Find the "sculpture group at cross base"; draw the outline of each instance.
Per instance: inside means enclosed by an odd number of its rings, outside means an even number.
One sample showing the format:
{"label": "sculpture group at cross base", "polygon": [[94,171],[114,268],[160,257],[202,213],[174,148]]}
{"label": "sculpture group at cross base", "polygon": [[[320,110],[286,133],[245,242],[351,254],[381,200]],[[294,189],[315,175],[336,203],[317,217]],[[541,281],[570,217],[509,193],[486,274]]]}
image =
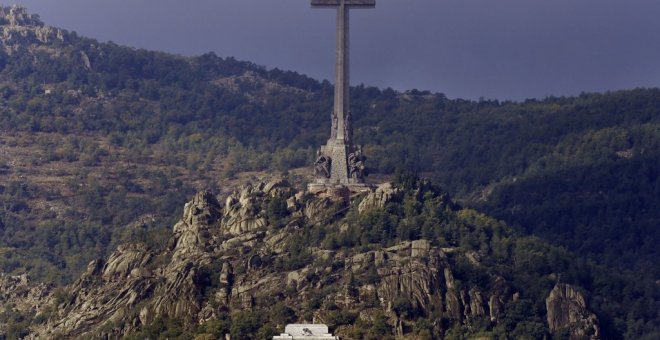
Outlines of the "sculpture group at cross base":
{"label": "sculpture group at cross base", "polygon": [[315,176],[321,178],[331,178],[331,166],[332,160],[329,156],[321,155],[320,150],[317,153],[317,159],[314,164]]}
{"label": "sculpture group at cross base", "polygon": [[[349,144],[351,144],[353,135],[352,126],[352,114],[349,110],[344,118],[344,141]],[[331,135],[330,139],[337,139],[338,123],[338,116],[334,111],[331,115]]]}
{"label": "sculpture group at cross base", "polygon": [[[358,179],[363,180],[366,174],[365,165],[365,158],[362,154],[361,146],[354,146],[352,151],[347,158],[347,162],[349,178]],[[317,158],[314,164],[315,176],[318,178],[323,178],[327,179],[331,178],[332,170],[332,161],[331,157],[322,154],[320,150],[317,153]]]}
{"label": "sculpture group at cross base", "polygon": [[348,154],[348,161],[349,177],[356,179],[364,179],[365,173],[365,158],[362,154],[361,147],[355,145],[355,152]]}

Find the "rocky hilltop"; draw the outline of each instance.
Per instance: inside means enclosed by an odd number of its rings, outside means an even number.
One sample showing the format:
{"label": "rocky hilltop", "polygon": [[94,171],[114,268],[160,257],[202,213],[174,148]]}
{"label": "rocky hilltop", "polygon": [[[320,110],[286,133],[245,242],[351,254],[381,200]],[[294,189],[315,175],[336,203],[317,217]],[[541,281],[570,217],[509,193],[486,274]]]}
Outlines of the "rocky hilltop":
{"label": "rocky hilltop", "polygon": [[0,39],[4,45],[6,53],[10,54],[21,46],[40,43],[44,44],[56,41],[64,42],[68,33],[60,29],[44,25],[36,14],[30,14],[23,6],[14,5],[10,7],[0,7],[0,23],[2,31]]}
{"label": "rocky hilltop", "polygon": [[[145,335],[147,331],[166,332],[172,327],[209,339],[231,333],[233,339],[268,338],[292,321],[329,323],[343,339],[407,337],[416,338],[447,337],[476,330],[493,333],[532,332],[568,332],[578,338],[599,339],[598,320],[588,309],[584,296],[563,283],[546,292],[547,311],[519,311],[544,303],[516,282],[513,266],[530,260],[513,250],[513,243],[498,250],[500,240],[516,238],[506,227],[473,211],[460,209],[450,199],[426,182],[418,181],[413,188],[384,185],[371,192],[352,196],[348,192],[314,195],[294,190],[285,179],[245,186],[221,201],[208,192],[199,192],[186,204],[181,220],[175,224],[168,242],[159,248],[145,244],[120,245],[110,257],[91,262],[83,275],[69,287],[56,290],[46,285],[32,285],[27,277],[0,277],[0,302],[28,320],[24,337],[34,339],[69,338],[115,338]],[[446,236],[424,238],[369,235],[374,232],[397,234],[394,230],[374,227],[392,223],[387,211],[410,210],[399,213],[404,219],[434,217],[438,227],[422,233],[450,235],[460,238],[487,237],[471,248]],[[12,326],[0,325],[0,335]],[[547,314],[547,324],[538,317]]]}

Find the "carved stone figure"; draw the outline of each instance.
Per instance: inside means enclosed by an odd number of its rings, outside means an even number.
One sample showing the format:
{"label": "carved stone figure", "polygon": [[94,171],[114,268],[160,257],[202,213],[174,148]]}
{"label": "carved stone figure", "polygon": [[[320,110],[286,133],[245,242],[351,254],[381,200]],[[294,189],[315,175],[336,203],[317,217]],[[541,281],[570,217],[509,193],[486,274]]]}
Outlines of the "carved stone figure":
{"label": "carved stone figure", "polygon": [[347,144],[351,144],[352,142],[352,137],[353,133],[352,126],[352,114],[350,110],[348,110],[345,118],[344,127],[345,131],[344,132],[345,139]]}
{"label": "carved stone figure", "polygon": [[317,159],[314,164],[315,166],[315,175],[319,177],[330,178],[331,176],[331,158],[324,155],[319,154]]}
{"label": "carved stone figure", "polygon": [[364,162],[361,155],[356,152],[349,154],[348,158],[349,164],[349,177],[357,179],[362,179],[364,176],[364,168],[365,170]]}
{"label": "carved stone figure", "polygon": [[331,129],[331,139],[333,139],[337,138],[338,120],[338,118],[335,112],[334,111],[331,115],[332,122]]}

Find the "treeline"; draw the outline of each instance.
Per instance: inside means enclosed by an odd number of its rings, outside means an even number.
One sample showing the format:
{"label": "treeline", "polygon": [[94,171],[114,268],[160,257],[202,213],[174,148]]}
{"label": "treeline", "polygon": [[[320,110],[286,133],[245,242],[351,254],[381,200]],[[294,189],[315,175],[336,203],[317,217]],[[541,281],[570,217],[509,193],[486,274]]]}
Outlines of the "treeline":
{"label": "treeline", "polygon": [[[321,145],[327,137],[332,90],[331,86],[292,72],[265,69],[254,64],[208,54],[191,58],[177,57],[162,53],[128,48],[111,43],[101,44],[91,39],[75,38],[72,44],[60,47],[65,52],[58,56],[25,48],[4,56],[3,76],[17,81],[16,86],[2,88],[2,103],[7,109],[0,118],[0,127],[15,130],[57,132],[69,134],[90,133],[113,134],[114,143],[168,144],[173,153],[188,151],[192,147],[181,140],[193,135],[202,136],[201,140],[218,139],[226,144],[217,154],[225,156],[235,144],[266,154],[285,149],[293,151]],[[582,149],[590,161],[612,156],[615,152],[632,149],[650,154],[658,151],[657,131],[660,91],[643,89],[602,94],[586,94],[573,98],[551,98],[515,102],[450,100],[443,95],[415,90],[403,93],[359,85],[351,90],[356,140],[365,145],[372,172],[391,173],[400,165],[430,174],[434,180],[452,192],[465,196],[488,184],[550,167],[561,167],[579,161],[569,149]],[[614,136],[607,136],[608,129],[619,129]],[[230,84],[221,81],[232,77],[238,78]],[[311,151],[304,163],[311,164]],[[254,164],[253,168],[264,169],[263,164]],[[289,166],[301,165],[298,160]],[[253,76],[240,78],[247,73]]]}
{"label": "treeline", "polygon": [[[75,279],[91,260],[111,253],[119,244],[138,241],[158,243],[168,236],[163,228],[173,224],[182,211],[182,205],[194,192],[180,181],[170,181],[165,173],[158,171],[134,174],[126,170],[120,171],[116,182],[102,181],[83,170],[68,181],[67,186],[70,194],[64,195],[58,189],[47,189],[22,181],[12,181],[0,187],[0,273],[29,272],[34,279],[64,285]],[[49,201],[60,200],[61,204],[39,215],[30,202],[38,197],[44,197]],[[149,182],[141,184],[135,179],[140,178],[149,178]],[[159,198],[151,199],[144,196]]]}

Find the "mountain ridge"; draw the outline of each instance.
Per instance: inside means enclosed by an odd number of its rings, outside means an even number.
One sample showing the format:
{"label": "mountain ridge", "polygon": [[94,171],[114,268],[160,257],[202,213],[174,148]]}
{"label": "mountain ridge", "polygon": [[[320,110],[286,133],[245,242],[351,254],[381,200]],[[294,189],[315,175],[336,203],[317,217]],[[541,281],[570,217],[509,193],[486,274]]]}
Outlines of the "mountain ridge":
{"label": "mountain ridge", "polygon": [[[92,259],[111,255],[119,244],[129,241],[169,239],[169,227],[181,216],[183,203],[201,189],[228,195],[234,187],[268,173],[286,173],[291,181],[303,186],[309,179],[315,146],[327,139],[327,120],[332,104],[332,86],[292,72],[266,69],[255,64],[208,54],[196,57],[184,57],[102,43],[61,30],[62,41],[56,28],[43,40],[35,34],[12,34],[0,53],[0,155],[0,270],[11,275],[31,274],[37,281],[55,282],[63,286],[78,278]],[[533,233],[554,244],[576,252],[575,263],[582,270],[572,274],[579,286],[604,299],[593,299],[591,306],[599,317],[603,333],[615,338],[652,338],[657,330],[657,251],[651,246],[657,242],[658,182],[656,164],[660,154],[660,90],[642,89],[518,102],[448,100],[443,94],[414,90],[402,92],[359,85],[351,89],[357,140],[364,145],[371,172],[386,181],[396,176],[397,170],[408,169],[432,178],[462,204],[499,217],[520,230]],[[549,201],[535,199],[550,187]],[[36,23],[20,27],[35,31],[44,27]],[[592,268],[592,264],[610,269],[602,272]],[[9,19],[1,27],[12,30]]]}

